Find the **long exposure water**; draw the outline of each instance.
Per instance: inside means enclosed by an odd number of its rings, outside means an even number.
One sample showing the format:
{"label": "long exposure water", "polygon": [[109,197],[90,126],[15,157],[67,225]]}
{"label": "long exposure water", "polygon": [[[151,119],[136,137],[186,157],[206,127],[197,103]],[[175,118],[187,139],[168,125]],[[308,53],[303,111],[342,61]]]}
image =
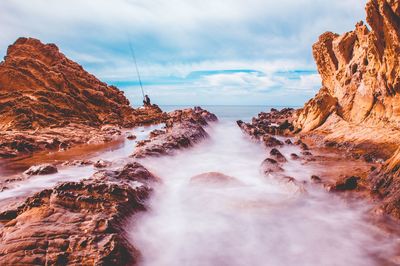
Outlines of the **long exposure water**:
{"label": "long exposure water", "polygon": [[[389,250],[393,249],[393,239],[389,239],[383,232],[365,220],[366,212],[370,206],[363,202],[349,204],[342,199],[326,192],[319,187],[306,186],[306,191],[293,184],[277,180],[272,176],[264,176],[260,171],[260,165],[270,151],[251,141],[240,131],[231,115],[225,116],[217,111],[222,121],[212,125],[207,130],[211,138],[193,148],[180,152],[175,156],[145,159],[141,161],[145,166],[162,179],[162,184],[156,188],[151,200],[149,210],[133,218],[127,230],[132,242],[142,253],[141,264],[146,266],[181,265],[201,266],[210,265],[229,265],[233,266],[262,265],[380,265],[379,258],[391,256]],[[309,180],[313,170],[297,161],[289,161],[284,167],[287,174],[299,180]],[[296,147],[288,146],[280,150],[288,159],[291,152],[299,152]]]}
{"label": "long exposure water", "polygon": [[[348,202],[337,196],[328,193],[318,186],[307,185],[303,188],[291,183],[281,181],[272,175],[266,176],[260,172],[261,162],[268,157],[269,150],[247,138],[236,125],[235,119],[248,120],[266,107],[204,107],[218,114],[220,121],[206,128],[210,138],[187,150],[183,150],[172,156],[143,159],[142,163],[163,181],[154,189],[147,211],[132,217],[126,228],[130,241],[142,254],[140,264],[147,266],[188,265],[192,266],[225,265],[235,266],[262,265],[382,265],[382,258],[391,257],[397,241],[369,222],[367,213],[371,206],[362,201]],[[75,167],[60,167],[57,174],[32,177],[14,184],[0,194],[2,202],[18,197],[22,198],[63,181],[78,180],[92,175],[96,170],[93,166]],[[112,168],[120,167],[132,159],[127,157],[134,151],[134,142],[126,140],[117,147],[92,156],[90,160],[105,159],[113,162]],[[289,161],[284,166],[286,174],[300,181],[309,180],[314,170],[300,161],[290,161],[290,153],[300,153],[297,147],[288,145],[280,149]],[[133,129],[139,140],[146,138],[151,130],[163,125],[147,128]],[[177,108],[172,106],[165,109],[170,110]]]}

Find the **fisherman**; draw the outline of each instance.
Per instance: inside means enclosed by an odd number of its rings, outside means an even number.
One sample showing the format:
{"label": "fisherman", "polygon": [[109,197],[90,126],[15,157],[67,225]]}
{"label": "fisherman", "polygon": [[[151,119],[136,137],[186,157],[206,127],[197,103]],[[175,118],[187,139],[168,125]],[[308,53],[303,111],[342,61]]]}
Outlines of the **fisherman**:
{"label": "fisherman", "polygon": [[147,106],[151,106],[151,101],[148,95],[147,94],[144,96],[143,103],[145,107]]}

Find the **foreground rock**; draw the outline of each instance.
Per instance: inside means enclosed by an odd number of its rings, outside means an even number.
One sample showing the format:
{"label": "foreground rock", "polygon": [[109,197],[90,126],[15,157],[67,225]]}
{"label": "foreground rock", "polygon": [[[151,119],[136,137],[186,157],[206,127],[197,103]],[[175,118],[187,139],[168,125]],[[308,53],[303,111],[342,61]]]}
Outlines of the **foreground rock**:
{"label": "foreground rock", "polygon": [[213,114],[199,107],[194,107],[196,108],[175,111],[168,114],[165,131],[158,130],[156,134],[152,134],[150,139],[139,142],[132,157],[141,158],[148,156],[152,156],[171,155],[177,150],[190,147],[208,136],[207,132],[204,130],[204,126],[206,126],[211,122],[217,121],[217,117]]}
{"label": "foreground rock", "polygon": [[149,186],[157,180],[154,176],[138,163],[133,163],[127,165],[119,171],[100,171],[90,178],[79,182],[69,182],[63,183],[51,189],[44,190],[27,199],[23,204],[16,208],[0,213],[0,219],[3,225],[0,235],[0,261],[5,265],[20,265],[25,264],[36,265],[132,265],[137,261],[139,254],[127,240],[122,226],[125,220],[134,213],[145,209],[144,200],[148,197],[151,190]]}
{"label": "foreground rock", "polygon": [[143,124],[162,122],[166,115],[156,106],[152,106],[142,109],[134,109],[130,107],[129,102],[122,92],[113,86],[109,86],[84,70],[81,66],[65,57],[54,44],[43,44],[38,40],[30,38],[21,38],[8,48],[4,61],[0,63],[0,158],[11,158],[24,154],[48,149],[52,150],[65,149],[76,144],[110,141],[115,135],[120,134],[118,127],[131,127]]}

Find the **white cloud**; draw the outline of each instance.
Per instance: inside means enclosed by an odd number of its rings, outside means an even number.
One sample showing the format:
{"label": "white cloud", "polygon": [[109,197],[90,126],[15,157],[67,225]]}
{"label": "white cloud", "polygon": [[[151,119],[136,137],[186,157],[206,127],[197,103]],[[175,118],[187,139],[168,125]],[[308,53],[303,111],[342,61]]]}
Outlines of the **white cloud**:
{"label": "white cloud", "polygon": [[140,69],[145,80],[164,79],[171,76],[184,78],[192,72],[206,70],[252,69],[264,73],[264,75],[244,73],[213,75],[192,84],[185,84],[187,92],[176,84],[174,89],[166,86],[151,87],[155,94],[163,94],[170,93],[174,98],[206,95],[219,89],[227,94],[233,93],[249,95],[247,101],[260,101],[279,93],[271,92],[270,88],[281,86],[280,95],[296,92],[302,95],[298,101],[313,95],[320,81],[318,75],[305,75],[296,80],[274,75],[275,71],[285,71],[301,69],[316,69],[311,54],[311,46],[324,31],[344,32],[352,29],[356,21],[364,18],[364,7],[366,0],[279,0],[224,0],[214,1],[192,0],[37,0],[1,0],[0,30],[2,34],[0,41],[0,53],[5,54],[7,46],[20,36],[30,36],[38,38],[45,42],[55,42],[65,54],[80,63],[88,70],[103,80],[118,81],[135,79],[128,47],[128,38],[130,38],[137,53]]}

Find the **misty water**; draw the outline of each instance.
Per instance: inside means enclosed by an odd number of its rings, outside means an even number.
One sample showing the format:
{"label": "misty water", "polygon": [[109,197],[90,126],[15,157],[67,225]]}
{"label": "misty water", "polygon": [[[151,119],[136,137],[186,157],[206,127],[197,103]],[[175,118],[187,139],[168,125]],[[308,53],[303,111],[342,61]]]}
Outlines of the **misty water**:
{"label": "misty water", "polygon": [[[371,206],[362,201],[349,203],[339,197],[324,191],[321,187],[309,185],[305,187],[306,191],[291,183],[279,181],[273,176],[264,176],[260,171],[260,164],[269,155],[269,150],[245,137],[231,117],[222,115],[222,121],[207,128],[210,138],[191,149],[179,152],[175,156],[145,159],[140,161],[163,181],[156,189],[150,201],[148,211],[134,217],[126,230],[133,244],[142,254],[141,265],[151,266],[176,265],[189,265],[193,266],[216,265],[246,266],[251,265],[381,265],[379,258],[391,256],[390,251],[394,249],[395,240],[367,221],[367,213]],[[290,161],[284,165],[286,173],[300,181],[309,179],[314,170],[298,161]],[[291,152],[300,152],[296,146],[286,146],[280,150],[288,159]],[[217,172],[202,178],[194,177],[208,172]],[[220,181],[222,174],[229,176]]]}
{"label": "misty water", "polygon": [[[266,107],[215,107],[206,107],[216,113],[221,121],[206,128],[209,138],[189,149],[180,151],[174,156],[143,159],[139,161],[163,181],[155,187],[148,204],[148,210],[132,217],[125,228],[131,242],[142,254],[140,264],[145,266],[188,265],[192,266],[225,265],[235,266],[266,265],[382,265],[380,258],[391,257],[398,239],[387,234],[368,221],[370,205],[363,201],[349,202],[325,191],[319,186],[307,185],[303,188],[293,184],[279,180],[273,176],[264,176],[260,171],[261,162],[268,157],[269,150],[245,136],[235,123],[236,119],[248,120]],[[0,200],[4,202],[17,197],[22,198],[63,181],[77,181],[90,176],[97,170],[92,166],[59,167],[59,172],[52,175],[32,177],[12,185],[0,194]],[[131,131],[139,137],[136,141],[125,140],[118,146],[87,158],[93,160],[101,159],[113,161],[111,169],[117,169],[133,159],[128,157],[133,153],[135,142],[147,138],[150,131],[164,125],[152,126]],[[308,181],[314,170],[300,161],[289,160],[284,166],[287,175],[302,181]],[[292,152],[300,153],[297,147],[286,145],[279,150],[289,159]],[[204,177],[198,175],[212,172]]]}

